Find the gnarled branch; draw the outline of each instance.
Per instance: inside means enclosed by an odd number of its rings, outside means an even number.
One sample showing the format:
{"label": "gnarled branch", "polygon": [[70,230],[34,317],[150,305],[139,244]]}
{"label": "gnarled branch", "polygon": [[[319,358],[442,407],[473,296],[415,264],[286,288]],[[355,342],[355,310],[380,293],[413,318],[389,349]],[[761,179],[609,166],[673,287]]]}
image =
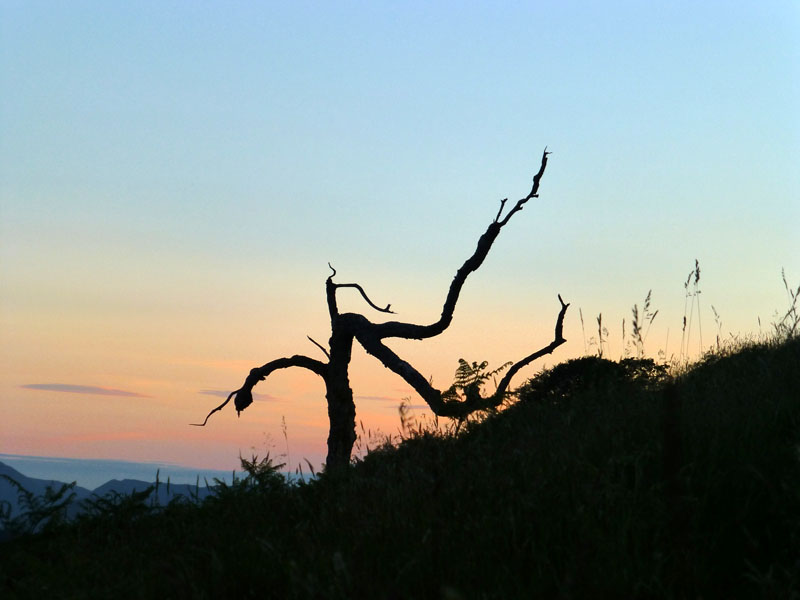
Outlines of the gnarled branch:
{"label": "gnarled branch", "polygon": [[561,308],[556,321],[554,339],[550,344],[536,351],[512,365],[501,380],[494,394],[488,397],[476,396],[465,401],[451,400],[443,400],[441,391],[435,388],[411,365],[402,359],[383,343],[378,336],[374,335],[368,330],[357,334],[357,338],[368,353],[376,357],[388,368],[403,378],[426,402],[436,415],[450,417],[463,417],[473,412],[497,407],[501,404],[511,380],[518,371],[540,357],[551,353],[566,341],[563,336],[563,323],[568,306],[558,295]]}
{"label": "gnarled branch", "polygon": [[381,341],[380,337],[373,334],[369,331],[361,331],[356,337],[367,353],[377,358],[386,367],[404,379],[425,401],[436,415],[440,414],[444,406],[441,391],[433,387],[425,377],[410,364],[402,359]]}
{"label": "gnarled branch", "polygon": [[336,271],[329,262],[328,267],[332,270],[332,274],[326,279],[326,290],[330,314],[332,318],[338,315],[338,310],[335,295],[337,288],[356,288],[370,307],[377,311],[385,313],[394,314],[394,311],[391,310],[391,304],[387,304],[386,308],[381,308],[372,302],[364,290],[360,285],[355,283],[339,284],[333,282],[333,278],[336,274]]}
{"label": "gnarled branch", "polygon": [[553,352],[557,347],[566,342],[566,340],[563,336],[563,323],[566,312],[570,304],[564,302],[559,293],[558,297],[561,307],[556,323],[554,337],[553,341],[548,345],[535,352],[515,363],[510,367],[498,385],[494,395],[497,402],[495,406],[499,405],[509,385],[511,380],[518,371],[540,357]]}
{"label": "gnarled branch", "polygon": [[390,309],[392,304],[387,304],[386,308],[381,308],[374,304],[369,298],[366,293],[360,285],[355,283],[341,284],[334,284],[333,285],[335,289],[340,288],[354,288],[358,290],[368,305],[377,311],[392,314],[396,314]]}
{"label": "gnarled branch", "polygon": [[[547,147],[546,146],[543,153],[539,171],[534,175],[532,188],[528,195],[524,198],[520,199],[502,221],[498,221],[501,226],[507,223],[513,214],[521,210],[525,204],[532,198],[538,197],[538,192],[540,181],[546,167],[548,154],[549,155],[553,153],[547,151]],[[503,206],[505,202],[501,202],[501,207],[496,220],[499,219]]]}
{"label": "gnarled branch", "polygon": [[545,147],[542,157],[540,168],[533,180],[533,186],[530,193],[525,197],[517,201],[515,205],[504,218],[500,220],[501,213],[507,199],[501,200],[501,206],[496,218],[488,227],[484,234],[479,238],[476,249],[458,270],[450,286],[443,308],[440,319],[435,323],[428,325],[420,325],[393,321],[374,325],[375,332],[381,338],[394,337],[406,339],[425,339],[441,334],[452,322],[454,311],[462,288],[469,274],[475,271],[481,266],[503,226],[507,224],[513,214],[519,211],[526,202],[534,197],[538,197],[539,184],[546,167],[549,153]]}
{"label": "gnarled branch", "polygon": [[292,367],[299,367],[308,369],[324,378],[327,376],[328,365],[312,358],[300,355],[276,359],[267,363],[261,367],[252,369],[241,388],[230,393],[225,401],[219,406],[210,411],[203,423],[192,423],[193,426],[205,426],[211,415],[225,407],[235,395],[235,407],[238,414],[253,403],[252,390],[255,385],[277,370]]}

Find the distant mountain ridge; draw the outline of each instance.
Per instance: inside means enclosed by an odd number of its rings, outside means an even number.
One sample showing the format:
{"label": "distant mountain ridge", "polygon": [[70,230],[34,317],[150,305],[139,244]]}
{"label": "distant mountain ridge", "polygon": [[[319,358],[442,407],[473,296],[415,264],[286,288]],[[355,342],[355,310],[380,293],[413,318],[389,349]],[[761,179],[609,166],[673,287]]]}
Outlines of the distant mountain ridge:
{"label": "distant mountain ridge", "polygon": [[[0,461],[0,504],[10,506],[10,517],[18,516],[22,509],[19,502],[19,490],[6,477],[14,480],[27,490],[37,496],[44,496],[47,486],[57,490],[66,483],[61,481],[32,478],[5,464]],[[81,501],[95,497],[103,497],[109,494],[129,495],[135,491],[142,492],[156,483],[130,479],[113,479],[92,490],[77,485],[70,491],[76,495],[67,514],[71,517],[81,513]],[[156,489],[151,492],[150,501],[164,506],[179,495],[190,499],[195,497],[201,500],[211,493],[211,489],[204,485],[174,484],[161,481]]]}
{"label": "distant mountain ridge", "polygon": [[[31,478],[26,476],[12,467],[0,462],[0,502],[6,503],[10,504],[12,517],[18,514],[19,510],[19,505],[18,501],[19,491],[6,477],[10,478],[17,482],[27,490],[38,496],[43,495],[47,487],[51,487],[58,490],[64,483],[59,481]],[[82,487],[76,486],[72,489],[76,495],[75,502],[91,497],[92,491]]]}

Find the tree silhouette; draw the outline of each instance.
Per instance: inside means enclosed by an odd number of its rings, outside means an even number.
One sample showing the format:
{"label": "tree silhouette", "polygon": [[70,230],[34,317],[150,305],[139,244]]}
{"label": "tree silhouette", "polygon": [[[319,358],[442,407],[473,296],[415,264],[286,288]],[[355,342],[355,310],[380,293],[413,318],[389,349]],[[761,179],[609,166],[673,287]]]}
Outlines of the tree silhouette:
{"label": "tree silhouette", "polygon": [[359,283],[335,283],[336,270],[329,264],[332,274],[326,279],[326,295],[331,324],[331,335],[328,349],[309,338],[327,357],[327,363],[302,355],[279,358],[251,370],[242,387],[232,392],[222,404],[211,411],[200,426],[205,426],[210,416],[225,407],[234,396],[237,415],[253,402],[252,388],[276,370],[294,367],[305,368],[320,376],[325,384],[330,425],[326,466],[330,470],[348,464],[356,437],[355,420],[355,405],[348,375],[353,343],[356,339],[367,352],[405,380],[425,401],[437,416],[462,418],[476,411],[494,408],[502,403],[511,380],[519,370],[541,356],[549,354],[566,341],[562,335],[564,318],[569,305],[558,296],[561,307],[556,322],[554,338],[552,342],[510,366],[493,394],[484,397],[477,390],[462,399],[436,389],[420,372],[385,345],[384,340],[394,338],[422,340],[439,335],[450,325],[461,290],[468,276],[481,266],[497,236],[513,215],[520,211],[530,199],[538,197],[538,189],[547,164],[549,153],[545,147],[539,170],[534,176],[531,191],[503,215],[507,199],[503,199],[495,219],[479,239],[476,250],[457,271],[448,291],[439,320],[427,326],[395,321],[374,323],[359,313],[339,313],[335,293],[342,288],[355,288],[370,307],[379,312],[394,314],[390,309],[391,305],[381,308],[374,304]]}

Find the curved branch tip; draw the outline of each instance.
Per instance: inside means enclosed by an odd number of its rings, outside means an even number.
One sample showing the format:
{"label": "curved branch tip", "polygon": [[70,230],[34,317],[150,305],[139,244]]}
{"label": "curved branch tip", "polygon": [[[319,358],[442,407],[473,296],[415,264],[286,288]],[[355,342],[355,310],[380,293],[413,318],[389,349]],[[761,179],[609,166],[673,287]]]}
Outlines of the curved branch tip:
{"label": "curved branch tip", "polygon": [[359,291],[364,300],[375,310],[383,313],[396,314],[391,309],[391,304],[387,304],[385,308],[382,308],[374,304],[367,295],[363,288],[358,284],[354,283],[344,284],[332,284],[334,289],[343,288],[353,288]]}
{"label": "curved branch tip", "polygon": [[229,403],[233,396],[240,392],[242,388],[241,388],[230,393],[225,401],[220,405],[209,412],[202,424],[198,423],[191,423],[188,425],[193,426],[204,427],[207,423],[211,415],[225,407]]}

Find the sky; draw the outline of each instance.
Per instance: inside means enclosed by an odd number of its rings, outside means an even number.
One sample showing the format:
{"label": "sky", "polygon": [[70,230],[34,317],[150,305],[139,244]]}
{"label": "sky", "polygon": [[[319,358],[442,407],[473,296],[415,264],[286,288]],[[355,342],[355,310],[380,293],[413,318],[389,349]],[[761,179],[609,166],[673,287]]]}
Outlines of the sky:
{"label": "sky", "polygon": [[[327,422],[323,382],[302,369],[278,372],[257,387],[256,402],[238,418],[231,405],[202,428],[190,427],[240,385],[251,368],[296,352],[323,359],[306,335],[325,344],[330,333],[324,291],[329,261],[337,270],[337,283],[359,282],[377,305],[391,304],[399,320],[426,323],[437,321],[450,281],[496,213],[501,199],[526,196],[545,145],[552,152],[539,195],[504,228],[481,269],[467,280],[450,329],[436,339],[389,344],[441,388],[449,386],[459,358],[496,364],[520,358],[551,341],[560,295],[571,304],[563,332],[568,341],[551,357],[520,372],[516,385],[545,366],[597,350],[597,316],[608,330],[606,355],[623,356],[634,304],[641,308],[649,290],[655,318],[644,345],[648,356],[682,356],[682,318],[691,311],[693,328],[683,333],[695,357],[717,339],[768,332],[776,311],[788,307],[780,269],[794,288],[800,283],[800,8],[795,1],[775,2],[400,2],[51,2],[0,0],[0,402],[0,453],[17,455],[154,462],[223,470],[236,468],[239,456],[270,453],[293,466],[324,462]],[[360,451],[399,429],[398,404],[406,397],[419,418],[427,413],[408,385],[357,348],[350,371],[361,433]],[[352,290],[340,290],[340,308],[381,320]],[[687,299],[685,283],[698,260],[700,294]]]}

